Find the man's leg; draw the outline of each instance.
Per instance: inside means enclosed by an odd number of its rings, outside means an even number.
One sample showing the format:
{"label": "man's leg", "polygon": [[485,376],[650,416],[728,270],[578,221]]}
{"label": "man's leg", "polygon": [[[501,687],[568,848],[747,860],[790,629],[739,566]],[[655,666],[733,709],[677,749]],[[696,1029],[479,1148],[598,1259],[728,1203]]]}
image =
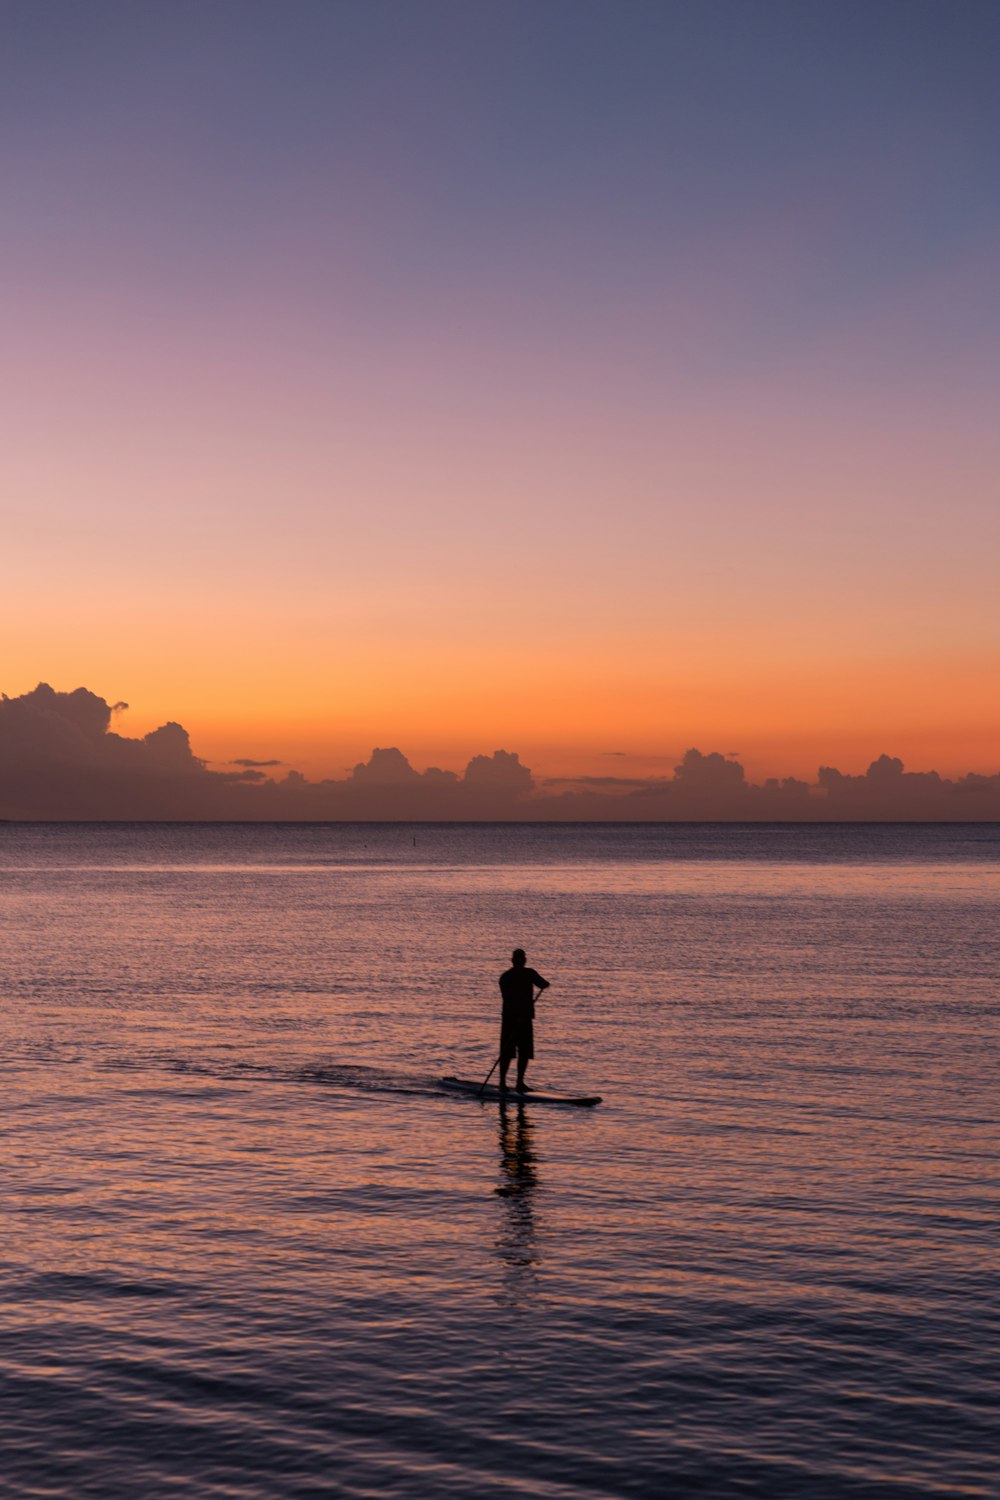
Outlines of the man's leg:
{"label": "man's leg", "polygon": [[525,1089],[525,1072],[530,1060],[530,1054],[525,1047],[521,1046],[518,1050],[517,1082],[516,1086],[519,1091]]}
{"label": "man's leg", "polygon": [[507,1085],[506,1081],[508,1070],[512,1054],[505,1055],[501,1052],[499,1072],[499,1087],[502,1091],[506,1089]]}

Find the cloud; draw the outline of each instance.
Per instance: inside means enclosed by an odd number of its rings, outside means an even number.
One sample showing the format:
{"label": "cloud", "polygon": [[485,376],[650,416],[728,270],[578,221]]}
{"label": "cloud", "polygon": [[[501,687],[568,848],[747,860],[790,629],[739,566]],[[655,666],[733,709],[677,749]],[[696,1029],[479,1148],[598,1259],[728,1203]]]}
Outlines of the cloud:
{"label": "cloud", "polygon": [[729,793],[743,791],[747,785],[743,766],[718,752],[703,753],[697,749],[690,749],[685,754],[680,764],[675,767],[675,781],[687,792],[697,794],[715,794],[721,791]]}
{"label": "cloud", "polygon": [[29,694],[0,700],[0,814],[13,818],[109,818],[211,816],[211,794],[219,784],[225,786],[225,777],[214,778],[192,753],[187,732],[181,725],[169,722],[140,739],[128,739],[110,731],[112,707],[102,698],[84,688],[59,693],[43,682]]}
{"label": "cloud", "polygon": [[858,777],[824,765],[813,784],[791,777],[752,784],[735,755],[689,748],[669,776],[548,778],[540,786],[515,752],[504,750],[472,757],[462,775],[435,767],[417,771],[398,747],[377,748],[344,778],[310,781],[294,769],[278,780],[264,774],[282,763],[242,757],[228,763],[237,769],[214,770],[193,752],[186,728],[171,720],[141,738],[122,737],[110,728],[116,706],[84,687],[63,693],[44,683],[18,698],[0,697],[0,816],[14,819],[453,820],[776,820],[1000,820],[1000,775],[970,774],[951,781],[934,771],[908,772],[900,759],[882,754]]}
{"label": "cloud", "polygon": [[901,760],[884,754],[870,764],[863,776],[846,775],[831,767],[821,767],[818,773],[818,784],[830,813],[836,817],[870,819],[877,816],[888,820],[953,819],[957,820],[1000,817],[1000,775],[985,777],[971,773],[954,782],[941,777],[937,772],[907,772]]}
{"label": "cloud", "polygon": [[15,699],[3,696],[0,717],[5,742],[9,745],[20,745],[57,758],[84,759],[100,750],[110,724],[111,710],[106,701],[82,688],[69,693],[56,693],[48,684],[42,683],[32,692]]}
{"label": "cloud", "polygon": [[465,772],[464,780],[466,787],[477,792],[492,792],[514,797],[532,792],[534,784],[530,770],[521,764],[518,754],[497,749],[492,756],[478,755],[469,762]]}
{"label": "cloud", "polygon": [[161,768],[187,772],[204,766],[204,762],[195,758],[191,751],[188,732],[176,722],[169,722],[146,735],[144,742],[150,763]]}
{"label": "cloud", "polygon": [[368,762],[357,764],[351,773],[351,781],[366,786],[394,787],[411,785],[419,779],[419,775],[399,749],[393,747],[385,749],[379,748],[374,749]]}

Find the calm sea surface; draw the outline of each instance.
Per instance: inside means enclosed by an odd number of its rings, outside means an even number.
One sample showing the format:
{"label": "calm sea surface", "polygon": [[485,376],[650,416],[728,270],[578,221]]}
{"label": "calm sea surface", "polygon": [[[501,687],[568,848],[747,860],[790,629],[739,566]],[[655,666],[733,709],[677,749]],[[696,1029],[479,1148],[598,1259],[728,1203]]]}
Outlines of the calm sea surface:
{"label": "calm sea surface", "polygon": [[[6,1497],[435,1497],[834,1497],[998,1495],[998,959],[1000,955],[1000,827],[905,827],[0,826],[0,1046],[3,1231],[0,1243],[0,1492]],[[482,1103],[440,1091],[439,1074],[485,1075],[497,1052],[498,975],[517,943],[553,985],[539,1007],[534,1083],[602,1093],[595,1111]]]}

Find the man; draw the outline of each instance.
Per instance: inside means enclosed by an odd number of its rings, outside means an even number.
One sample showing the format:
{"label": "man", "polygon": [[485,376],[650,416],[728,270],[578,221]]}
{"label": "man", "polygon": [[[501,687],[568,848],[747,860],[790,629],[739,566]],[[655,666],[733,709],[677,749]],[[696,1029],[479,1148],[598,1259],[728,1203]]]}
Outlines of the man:
{"label": "man", "polygon": [[502,1013],[500,1055],[500,1090],[505,1091],[508,1067],[513,1057],[517,1056],[517,1091],[522,1092],[529,1091],[524,1075],[529,1061],[533,1056],[533,1027],[535,988],[540,992],[548,987],[548,982],[534,970],[526,967],[526,953],[519,948],[512,953],[512,967],[500,976],[499,982],[502,998]]}

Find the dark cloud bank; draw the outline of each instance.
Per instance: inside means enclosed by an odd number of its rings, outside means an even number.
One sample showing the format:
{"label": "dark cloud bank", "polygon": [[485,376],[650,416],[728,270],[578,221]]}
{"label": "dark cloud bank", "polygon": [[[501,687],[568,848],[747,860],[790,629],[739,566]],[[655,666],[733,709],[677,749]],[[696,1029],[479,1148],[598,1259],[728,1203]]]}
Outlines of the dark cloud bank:
{"label": "dark cloud bank", "polygon": [[65,694],[43,684],[27,694],[0,700],[0,818],[51,820],[607,820],[636,821],[679,820],[1000,820],[1000,775],[966,775],[953,782],[932,772],[908,773],[899,760],[882,754],[861,777],[822,767],[814,784],[790,778],[749,784],[742,767],[732,756],[689,750],[670,777],[639,780],[611,776],[537,782],[515,754],[502,750],[472,758],[462,775],[433,768],[418,773],[397,748],[379,749],[343,779],[311,782],[294,770],[274,779],[264,774],[281,763],[243,758],[230,763],[235,769],[214,770],[192,753],[187,730],[172,721],[136,740],[112,731],[112,713],[121,708],[82,688]]}

